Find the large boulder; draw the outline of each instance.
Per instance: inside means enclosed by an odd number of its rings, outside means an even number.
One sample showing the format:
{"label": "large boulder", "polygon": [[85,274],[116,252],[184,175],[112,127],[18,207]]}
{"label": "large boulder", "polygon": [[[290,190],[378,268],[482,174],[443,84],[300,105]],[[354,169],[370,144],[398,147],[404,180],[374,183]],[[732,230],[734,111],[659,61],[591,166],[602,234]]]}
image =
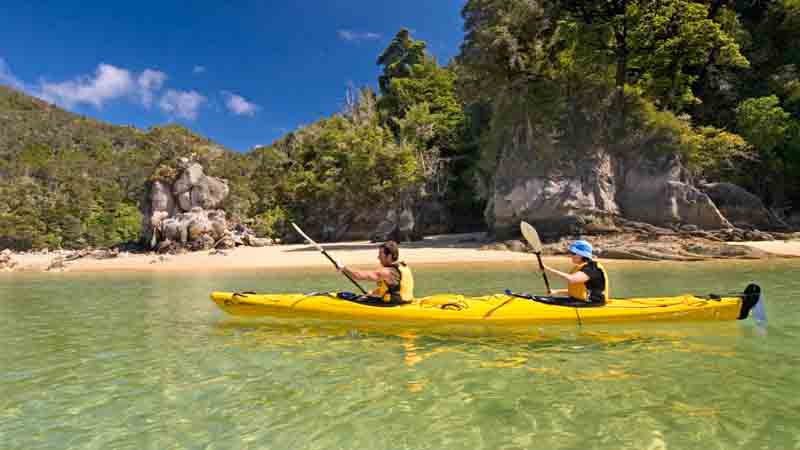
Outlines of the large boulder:
{"label": "large boulder", "polygon": [[161,233],[160,231],[161,240],[182,243],[180,244],[185,244],[188,239],[187,223],[181,220],[181,217],[176,216],[165,219],[161,222]]}
{"label": "large boulder", "polygon": [[702,229],[719,229],[733,227],[730,223],[720,212],[709,197],[701,191],[688,183],[683,176],[683,169],[676,155],[651,157],[642,156],[628,160],[620,160],[618,172],[618,192],[617,199],[624,217],[661,226],[685,224],[695,225]]}
{"label": "large boulder", "polygon": [[170,188],[168,184],[158,179],[157,181],[153,182],[150,195],[150,200],[153,211],[166,212],[169,216],[175,213],[175,201]]}
{"label": "large boulder", "polygon": [[[518,235],[518,224],[522,220],[535,224],[543,234],[613,231],[618,218],[626,218],[663,227],[695,226],[699,229],[718,229],[731,228],[732,224],[720,211],[708,195],[693,185],[676,155],[639,154],[613,154],[600,148],[582,154],[574,150],[563,153],[559,162],[547,162],[537,158],[533,151],[528,158],[521,157],[521,151],[509,151],[499,160],[486,212],[487,220],[497,238],[504,239]],[[533,150],[539,149],[546,154],[557,154],[553,144],[544,139],[545,143],[534,143]]]}
{"label": "large boulder", "polygon": [[371,242],[384,242],[390,240],[397,240],[397,214],[393,209],[387,212],[386,217],[377,227],[370,237]]}
{"label": "large boulder", "polygon": [[172,192],[181,210],[185,212],[197,207],[205,209],[216,209],[229,194],[229,188],[226,181],[222,179],[205,175],[202,166],[197,163],[190,163],[180,174],[174,183],[172,188]]}
{"label": "large boulder", "polygon": [[610,218],[620,213],[615,199],[616,189],[613,174],[613,161],[609,154],[601,150],[596,150],[579,160],[566,162],[556,167],[533,158],[507,157],[501,160],[495,175],[494,192],[487,206],[487,218],[498,237],[518,235],[518,221],[523,220],[536,224],[542,231],[576,231],[589,224],[611,225]]}
{"label": "large boulder", "polygon": [[211,224],[211,229],[212,235],[215,239],[219,239],[223,237],[226,233],[228,226],[224,211],[218,210],[213,210],[208,213],[208,219]]}
{"label": "large boulder", "polygon": [[192,210],[192,197],[191,190],[178,194],[176,194],[176,199],[178,206],[179,204],[180,211],[184,212]]}
{"label": "large boulder", "polygon": [[786,229],[788,225],[767,209],[759,198],[740,187],[731,183],[707,183],[699,186],[708,195],[725,217],[738,226],[747,225],[753,228],[764,229]]}
{"label": "large boulder", "polygon": [[190,200],[192,207],[200,207],[204,209],[216,209],[229,194],[229,188],[225,180],[213,177],[204,176],[192,187]]}
{"label": "large boulder", "polygon": [[189,213],[183,215],[183,219],[187,224],[188,239],[191,241],[195,241],[205,235],[210,235],[213,228],[206,212],[200,208],[196,207]]}
{"label": "large boulder", "polygon": [[393,210],[388,211],[386,217],[375,229],[370,235],[371,242],[382,242],[392,240],[399,242],[420,240],[422,236],[416,228],[417,224],[414,213],[410,208],[403,208],[397,211]]}
{"label": "large boulder", "polygon": [[452,224],[453,220],[446,205],[440,201],[430,199],[419,202],[416,206],[415,211],[417,232],[422,235],[443,234],[450,232],[452,228]]}
{"label": "large boulder", "polygon": [[203,167],[198,163],[190,163],[181,173],[173,186],[173,194],[178,195],[190,191],[193,187],[197,185],[204,176]]}
{"label": "large boulder", "polygon": [[398,241],[410,241],[417,240],[420,238],[416,232],[416,222],[413,211],[409,208],[403,208],[397,216],[398,220],[397,223]]}

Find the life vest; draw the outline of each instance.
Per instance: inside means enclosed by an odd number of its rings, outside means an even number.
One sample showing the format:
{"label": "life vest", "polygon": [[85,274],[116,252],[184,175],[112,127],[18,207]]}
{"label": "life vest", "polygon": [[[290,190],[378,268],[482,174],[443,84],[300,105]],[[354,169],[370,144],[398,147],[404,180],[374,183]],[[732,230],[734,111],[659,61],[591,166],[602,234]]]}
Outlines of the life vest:
{"label": "life vest", "polygon": [[[571,297],[583,301],[590,302],[590,296],[589,289],[586,284],[592,281],[588,279],[586,283],[568,283],[568,292]],[[609,299],[608,275],[604,267],[600,264],[596,262],[591,263],[596,265],[597,269],[603,274],[602,297],[602,301],[605,302]],[[574,267],[570,273],[573,274],[580,271],[590,263],[585,262]],[[598,290],[596,286],[594,290]]]}
{"label": "life vest", "polygon": [[396,270],[399,278],[399,283],[394,285],[388,285],[384,280],[378,281],[378,287],[370,293],[371,295],[381,298],[384,302],[391,303],[393,302],[398,303],[408,302],[412,301],[414,297],[413,293],[414,281],[412,273],[409,267],[403,262],[393,263],[391,267]]}

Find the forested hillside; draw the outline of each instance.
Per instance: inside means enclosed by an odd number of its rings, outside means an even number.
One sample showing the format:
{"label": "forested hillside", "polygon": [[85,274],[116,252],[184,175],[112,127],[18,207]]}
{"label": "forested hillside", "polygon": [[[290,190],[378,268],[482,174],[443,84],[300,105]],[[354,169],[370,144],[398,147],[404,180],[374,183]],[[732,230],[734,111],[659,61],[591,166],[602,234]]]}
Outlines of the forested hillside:
{"label": "forested hillside", "polygon": [[[376,60],[383,72],[372,88],[347,93],[344,111],[289,133],[271,145],[243,153],[228,150],[178,125],[143,130],[106,124],[71,113],[0,85],[0,247],[25,248],[103,246],[139,239],[142,206],[148,197],[148,181],[160,171],[170,171],[179,156],[201,161],[208,174],[229,180],[230,194],[223,205],[232,221],[246,221],[262,235],[281,236],[289,219],[302,221],[329,238],[345,237],[361,223],[367,229],[384,219],[388,210],[410,210],[428,228],[449,231],[493,227],[503,182],[513,187],[515,171],[534,171],[541,181],[585,179],[585,161],[595,159],[592,177],[617,177],[635,161],[670,159],[680,181],[692,186],[702,182],[732,182],[753,193],[781,219],[796,222],[800,202],[800,0],[767,2],[666,0],[557,1],[505,0],[468,0],[463,9],[465,35],[458,57],[443,66],[406,30],[400,30]],[[626,215],[625,202],[611,206],[600,212],[607,215]],[[618,182],[607,195],[619,201],[627,184]],[[608,163],[618,165],[600,173],[594,167]],[[543,189],[525,195],[547,196]]]}

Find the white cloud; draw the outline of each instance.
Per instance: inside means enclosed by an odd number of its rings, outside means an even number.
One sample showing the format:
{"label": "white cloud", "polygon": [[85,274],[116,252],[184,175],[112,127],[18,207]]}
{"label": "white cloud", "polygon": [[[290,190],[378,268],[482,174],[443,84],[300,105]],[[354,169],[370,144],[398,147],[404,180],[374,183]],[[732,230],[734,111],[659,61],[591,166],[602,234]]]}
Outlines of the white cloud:
{"label": "white cloud", "polygon": [[196,119],[199,108],[207,102],[207,98],[195,91],[177,91],[170,88],[162,97],[159,103],[160,108],[165,112],[174,116],[191,120]]}
{"label": "white cloud", "polygon": [[143,105],[147,108],[151,106],[154,96],[162,87],[168,76],[163,72],[150,69],[146,69],[139,76],[137,80],[139,91]]}
{"label": "white cloud", "polygon": [[41,82],[39,96],[45,100],[54,103],[62,104],[67,107],[71,107],[77,104],[84,103],[90,104],[99,109],[108,101],[116,99],[132,94],[136,85],[130,71],[107,64],[99,64],[94,76],[83,76],[70,81],[55,83]]}
{"label": "white cloud", "polygon": [[201,65],[195,65],[193,69],[193,73],[195,74],[199,74],[207,72],[206,71],[206,67]]}
{"label": "white cloud", "polygon": [[221,92],[225,99],[225,104],[229,111],[236,115],[242,115],[253,116],[260,109],[259,105],[250,102],[238,95],[227,91],[223,91]]}
{"label": "white cloud", "polygon": [[137,75],[129,70],[108,64],[99,64],[94,74],[89,76],[81,76],[71,80],[60,82],[53,82],[41,81],[36,95],[47,101],[59,104],[69,108],[79,104],[89,104],[100,109],[108,102],[127,97],[141,102],[144,106],[149,108],[168,77],[164,72],[152,69],[146,69]]}
{"label": "white cloud", "polygon": [[[99,64],[93,74],[80,76],[70,80],[58,82],[51,82],[40,80],[38,86],[27,85],[13,75],[4,59],[0,57],[0,83],[9,85],[17,89],[23,90],[44,100],[68,108],[81,104],[88,104],[100,109],[109,102],[121,99],[127,99],[149,108],[160,94],[168,77],[166,73],[152,69],[146,69],[138,74],[127,69],[104,63]],[[196,119],[200,108],[207,102],[207,98],[196,91],[181,91],[169,88],[159,99],[158,105],[161,110],[177,117],[192,120]],[[239,96],[231,94],[237,113],[252,115],[259,107],[248,102]]]}
{"label": "white cloud", "polygon": [[371,32],[361,32],[349,30],[339,29],[337,33],[340,39],[351,42],[355,41],[376,40],[381,38],[383,34]]}
{"label": "white cloud", "polygon": [[10,68],[2,57],[0,57],[0,84],[5,84],[15,89],[20,90],[24,90],[24,84],[12,74]]}

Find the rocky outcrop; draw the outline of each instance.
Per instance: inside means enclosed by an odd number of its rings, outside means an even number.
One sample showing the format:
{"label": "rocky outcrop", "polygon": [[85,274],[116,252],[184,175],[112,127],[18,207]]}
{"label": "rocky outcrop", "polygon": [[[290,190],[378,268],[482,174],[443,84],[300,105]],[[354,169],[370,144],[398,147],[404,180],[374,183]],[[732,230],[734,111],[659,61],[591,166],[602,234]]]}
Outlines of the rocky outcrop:
{"label": "rocky outcrop", "polygon": [[609,218],[619,215],[619,207],[615,201],[616,191],[612,168],[612,158],[605,152],[598,150],[585,157],[582,162],[568,161],[556,167],[531,159],[509,156],[500,161],[495,177],[494,193],[488,204],[486,214],[488,223],[492,224],[495,233],[500,236],[517,234],[518,225],[521,219],[537,224],[537,228],[544,232],[560,233],[577,231],[587,226],[599,228],[613,227]]}
{"label": "rocky outcrop", "polygon": [[427,235],[445,234],[451,231],[453,227],[452,218],[446,206],[443,202],[433,199],[426,199],[413,202],[407,201],[414,206],[406,206],[399,209],[388,211],[385,217],[370,235],[370,241],[379,242],[390,240],[394,240],[399,242],[420,240]]}
{"label": "rocky outcrop", "polygon": [[733,224],[741,228],[754,227],[759,229],[776,230],[786,229],[788,225],[767,209],[759,198],[736,185],[729,183],[710,183],[699,185],[703,192],[708,195],[724,216],[730,220]]}
{"label": "rocky outcrop", "polygon": [[[715,230],[741,228],[775,228],[781,223],[772,215],[767,213],[758,199],[734,185],[708,185],[697,187],[691,182],[677,155],[627,155],[613,154],[602,149],[596,149],[591,152],[554,165],[531,158],[525,159],[514,155],[500,158],[486,212],[487,220],[497,238],[503,239],[518,235],[517,225],[523,220],[535,224],[543,234],[591,233],[616,231],[619,219],[628,219],[672,229],[688,226],[703,230]],[[544,152],[549,144],[543,143]],[[520,152],[507,152],[512,155]]]}
{"label": "rocky outcrop", "polygon": [[17,267],[18,263],[13,257],[13,252],[9,249],[4,249],[0,254],[0,271],[13,271]]}
{"label": "rocky outcrop", "polygon": [[415,231],[416,223],[413,211],[409,208],[404,208],[398,211],[390,210],[384,220],[371,235],[370,240],[374,242],[380,242],[390,240],[398,241],[396,242],[419,240],[422,236]]}
{"label": "rocky outcrop", "polygon": [[694,225],[702,229],[711,229],[732,228],[731,224],[719,211],[712,200],[704,193],[690,184],[684,175],[684,170],[675,154],[655,157],[640,156],[632,159],[616,158],[618,194],[617,199],[622,215],[626,218],[662,226],[668,226],[685,224]]}
{"label": "rocky outcrop", "polygon": [[149,202],[144,212],[144,239],[150,249],[155,249],[161,253],[174,253],[180,249],[197,250],[206,250],[214,248],[231,248],[237,245],[251,245],[260,246],[272,244],[271,240],[259,239],[245,227],[239,226],[231,230],[224,210],[219,209],[230,191],[225,180],[205,175],[202,166],[183,157],[178,164],[179,171],[167,170],[159,171],[160,177],[153,181],[150,189]]}

